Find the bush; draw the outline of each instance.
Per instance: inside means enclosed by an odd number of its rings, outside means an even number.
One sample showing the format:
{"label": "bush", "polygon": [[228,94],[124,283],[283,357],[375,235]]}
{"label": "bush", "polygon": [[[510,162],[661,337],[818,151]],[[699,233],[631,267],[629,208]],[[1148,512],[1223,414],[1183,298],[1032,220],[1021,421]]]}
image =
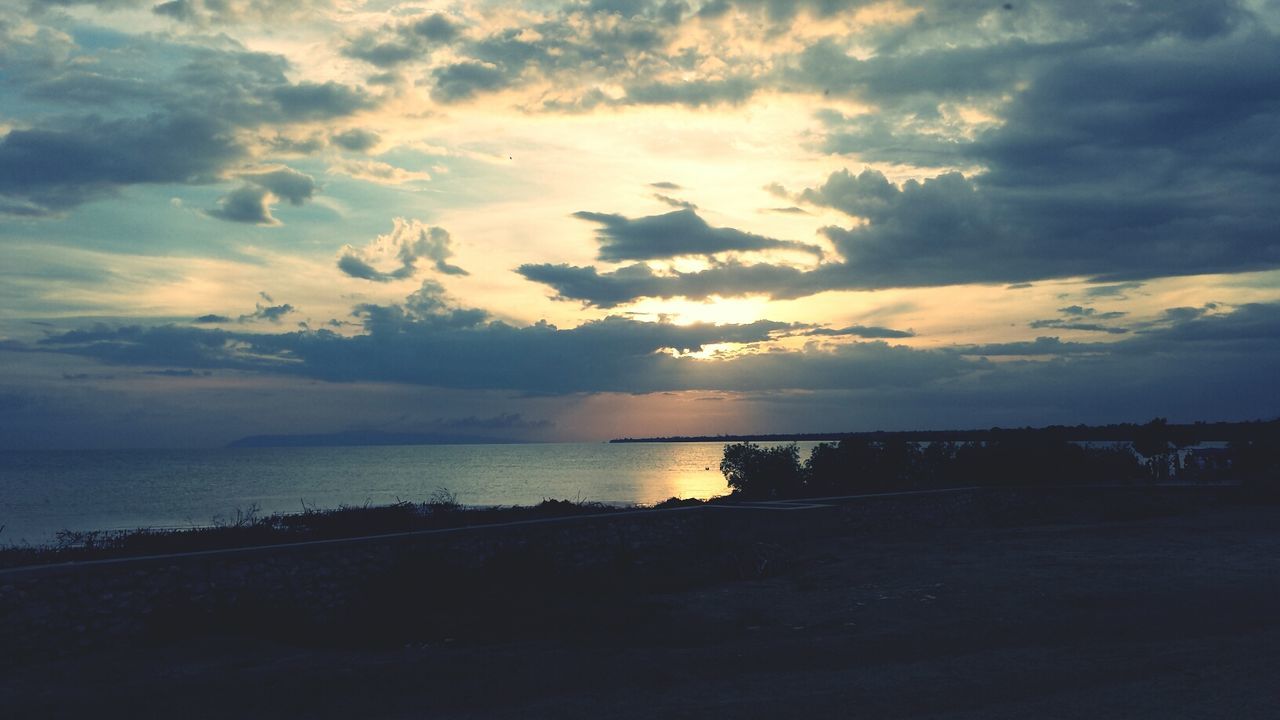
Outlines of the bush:
{"label": "bush", "polygon": [[799,458],[799,450],[795,443],[778,447],[766,448],[750,442],[726,444],[720,470],[735,494],[748,498],[761,499],[799,496],[803,490],[803,478]]}
{"label": "bush", "polygon": [[898,489],[919,484],[923,475],[921,471],[921,452],[918,444],[899,440],[873,441],[862,438],[847,438],[835,445],[824,443],[815,446],[805,464],[806,486],[811,495],[841,494],[867,490]]}

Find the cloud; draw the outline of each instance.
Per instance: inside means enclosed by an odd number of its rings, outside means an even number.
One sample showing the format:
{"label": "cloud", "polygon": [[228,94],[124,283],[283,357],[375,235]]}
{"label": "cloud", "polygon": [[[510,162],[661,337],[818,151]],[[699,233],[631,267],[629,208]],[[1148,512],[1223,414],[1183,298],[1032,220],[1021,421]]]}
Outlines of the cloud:
{"label": "cloud", "polygon": [[368,152],[377,146],[381,139],[377,133],[359,128],[353,128],[330,136],[332,142],[348,150],[355,152]]}
{"label": "cloud", "polygon": [[1041,336],[1032,341],[1021,341],[975,345],[965,345],[952,348],[951,351],[964,355],[988,357],[1047,356],[1063,356],[1085,354],[1104,354],[1111,348],[1107,343],[1096,343],[1064,342],[1057,337]]}
{"label": "cloud", "polygon": [[[956,382],[958,378],[987,378],[994,386],[1024,371],[965,358],[988,356],[1058,358],[1039,365],[1045,372],[1072,372],[1088,366],[1110,381],[1134,373],[1131,383],[1180,359],[1203,371],[1213,359],[1235,372],[1247,361],[1260,371],[1280,363],[1280,304],[1242,305],[1231,312],[1198,317],[1112,343],[1070,343],[1046,336],[1033,341],[927,350],[893,346],[879,340],[783,352],[756,352],[713,361],[671,356],[664,347],[690,353],[716,343],[762,344],[802,328],[766,320],[740,325],[647,323],[614,316],[563,330],[540,322],[523,328],[483,319],[485,315],[452,305],[437,285],[428,283],[404,304],[358,308],[366,333],[350,338],[320,330],[269,335],[170,326],[113,328],[104,325],[50,336],[38,344],[39,350],[89,356],[109,363],[167,367],[254,369],[338,381],[375,380],[471,389],[490,388],[542,393],[603,392],[656,392],[672,390],[862,389]],[[1224,369],[1209,373],[1207,381],[1216,383]]]}
{"label": "cloud", "polygon": [[1244,12],[1230,3],[1176,3],[1166,6],[1125,7],[1114,26],[1075,10],[1055,9],[1058,19],[1085,22],[1081,41],[1014,42],[961,49],[935,49],[907,58],[911,64],[877,70],[877,60],[833,59],[823,67],[858,68],[859,97],[876,102],[926,102],[936,108],[955,93],[1006,93],[1024,83],[998,111],[1000,123],[970,134],[955,132],[940,146],[937,134],[913,135],[887,111],[868,119],[840,117],[839,123],[857,124],[865,137],[829,136],[827,149],[892,162],[972,163],[986,169],[967,176],[949,173],[896,187],[872,172],[837,174],[805,193],[806,200],[870,220],[868,226],[831,230],[828,235],[847,252],[850,282],[875,287],[972,282],[1012,282],[1071,276],[1126,280],[1215,272],[1237,272],[1275,267],[1280,247],[1261,208],[1280,187],[1280,168],[1243,149],[1280,147],[1280,121],[1274,77],[1280,69],[1280,52],[1267,31],[1243,23]]}
{"label": "cloud", "polygon": [[453,430],[545,430],[555,427],[555,422],[546,419],[534,420],[525,419],[521,413],[502,413],[493,416],[485,417],[470,416],[454,418],[442,418],[435,420],[432,424],[437,427]]}
{"label": "cloud", "polygon": [[[1099,312],[1094,308],[1077,305],[1072,305],[1058,309],[1063,318],[1044,319],[1031,321],[1028,326],[1034,329],[1053,328],[1093,332],[1102,332],[1112,334],[1124,334],[1129,332],[1128,328],[1102,324],[1098,321],[1109,321],[1124,317],[1129,313],[1121,311]],[[1084,322],[1085,318],[1095,322]]]}
{"label": "cloud", "polygon": [[687,210],[693,211],[697,209],[697,205],[693,203],[675,198],[660,193],[656,193],[652,196],[659,201],[670,206]]}
{"label": "cloud", "polygon": [[278,103],[281,115],[295,121],[322,120],[349,115],[357,111],[369,107],[370,103],[361,91],[333,82],[324,83],[301,83],[294,85],[284,85],[274,88],[271,93],[274,100]]}
{"label": "cloud", "polygon": [[460,35],[461,28],[459,23],[440,13],[434,13],[405,22],[385,26],[377,30],[361,32],[349,40],[342,50],[343,54],[383,68],[394,67],[410,61],[424,58],[435,48],[446,46]]}
{"label": "cloud", "polygon": [[173,0],[157,3],[152,0],[120,0],[120,4],[150,5],[154,14],[179,22],[201,27],[213,25],[232,25],[253,22],[265,22],[278,23],[294,19],[309,18],[332,6],[331,0]]}
{"label": "cloud", "polygon": [[312,177],[286,167],[280,167],[267,170],[240,174],[240,178],[268,190],[276,197],[286,201],[295,206],[299,206],[312,197],[317,187]]}
{"label": "cloud", "polygon": [[896,330],[891,328],[876,326],[855,325],[838,329],[818,328],[807,331],[801,334],[808,336],[828,336],[833,337],[848,336],[877,339],[898,339],[915,337],[916,333],[911,330]]}
{"label": "cloud", "polygon": [[813,293],[808,272],[785,266],[762,263],[747,265],[731,261],[714,264],[706,270],[687,272],[673,271],[660,275],[643,263],[626,265],[613,271],[601,272],[593,267],[572,266],[567,264],[524,264],[516,271],[528,280],[545,284],[554,289],[558,299],[579,301],[602,308],[616,307],[644,297],[668,298],[681,297],[693,300],[704,300],[713,296],[728,297],[750,295],[766,295],[773,298],[799,297]]}
{"label": "cloud", "polygon": [[212,375],[210,371],[197,372],[191,369],[166,369],[162,370],[155,370],[143,371],[144,374],[165,377],[180,377],[184,378],[205,377]]}
{"label": "cloud", "polygon": [[[89,201],[114,195],[128,186],[151,184],[209,184],[220,180],[255,156],[267,125],[277,137],[281,130],[298,124],[337,119],[370,108],[376,103],[364,91],[335,83],[290,82],[286,74],[291,66],[282,56],[244,51],[227,41],[217,49],[140,36],[123,39],[121,52],[99,52],[90,71],[70,57],[84,51],[72,45],[45,59],[33,53],[5,54],[6,70],[24,92],[41,93],[40,114],[17,118],[0,140],[0,212],[37,217],[58,214]],[[268,216],[249,191],[243,191],[222,209],[225,215],[259,223]]]}
{"label": "cloud", "polygon": [[1139,282],[1128,282],[1105,285],[1097,285],[1087,288],[1084,292],[1085,295],[1092,298],[1097,297],[1114,297],[1120,299],[1126,299],[1127,293],[1142,288],[1145,283]]}
{"label": "cloud", "polygon": [[1072,322],[1059,319],[1046,319],[1029,322],[1028,326],[1035,329],[1052,328],[1093,332],[1102,332],[1112,334],[1124,334],[1130,332],[1127,328],[1103,325],[1098,323]]}
{"label": "cloud", "polygon": [[426,172],[409,170],[376,160],[340,160],[329,167],[330,172],[341,173],[357,179],[384,185],[401,185],[406,183],[430,180],[432,176]]}
{"label": "cloud", "polygon": [[1102,320],[1116,319],[1127,315],[1127,312],[1118,311],[1104,312],[1100,313],[1094,308],[1077,305],[1067,306],[1068,307],[1059,308],[1059,312],[1065,315],[1077,317],[1087,317]]}
{"label": "cloud", "polygon": [[105,121],[96,117],[52,121],[50,128],[10,130],[0,141],[0,209],[13,214],[39,216],[63,211],[95,198],[110,195],[123,186],[148,183],[206,183],[215,181],[222,168],[245,157],[245,150],[233,137],[229,126],[213,118],[187,113]]}
{"label": "cloud", "polygon": [[469,99],[482,92],[489,92],[501,89],[511,84],[511,78],[496,66],[478,62],[460,62],[432,70],[435,87],[430,93],[433,99],[443,103],[451,103]]}
{"label": "cloud", "polygon": [[219,199],[217,207],[206,211],[209,216],[224,220],[268,226],[275,226],[281,224],[271,213],[271,207],[277,200],[284,200],[297,207],[313,197],[317,187],[312,177],[286,167],[272,169],[238,175],[245,183]]}
{"label": "cloud", "polygon": [[[452,255],[452,240],[448,232],[442,228],[429,226],[420,221],[394,218],[392,232],[379,236],[362,250],[348,245],[343,248],[338,261],[338,268],[349,276],[376,282],[387,282],[409,278],[416,274],[418,260],[423,259],[432,261],[435,271],[448,275],[468,275],[466,271],[447,262]],[[394,269],[387,271],[378,270],[374,264],[392,261],[399,263]]]}
{"label": "cloud", "polygon": [[691,209],[686,208],[661,215],[631,219],[618,215],[582,211],[573,214],[578,218],[603,225],[595,234],[600,245],[598,259],[610,262],[633,260],[663,259],[687,255],[709,255],[731,251],[740,252],[776,249],[797,250],[821,256],[821,250],[815,246],[793,241],[778,240],[729,228],[716,228],[711,226]]}
{"label": "cloud", "polygon": [[274,199],[270,192],[263,187],[251,185],[242,185],[220,198],[217,207],[204,211],[208,216],[222,220],[267,226],[277,226],[281,223],[271,215],[270,207]]}
{"label": "cloud", "polygon": [[741,104],[751,98],[760,87],[756,81],[749,77],[732,77],[721,79],[696,80],[676,82],[638,82],[625,86],[623,98],[616,104],[647,105],[683,105],[689,107],[700,107],[724,104],[733,105]]}
{"label": "cloud", "polygon": [[[252,322],[258,320],[265,320],[274,324],[278,324],[284,316],[294,312],[295,308],[291,305],[286,303],[279,305],[268,305],[256,304],[256,308],[253,313],[241,315],[236,321],[240,323]],[[270,297],[266,298],[270,303]]]}
{"label": "cloud", "polygon": [[[49,365],[61,354],[115,366],[203,370],[235,369],[240,377],[277,376],[269,385],[281,388],[281,376],[331,382],[283,384],[314,399],[366,381],[402,383],[399,393],[414,394],[413,384],[438,393],[517,393],[540,398],[591,393],[662,394],[684,391],[731,393],[736,413],[747,413],[779,431],[798,426],[833,428],[934,428],[1137,420],[1133,408],[1185,420],[1270,416],[1280,389],[1280,304],[1251,304],[1163,324],[1113,342],[1067,342],[1051,337],[1019,342],[918,349],[891,345],[882,340],[808,344],[800,350],[776,351],[776,339],[813,328],[766,321],[740,325],[646,323],[615,316],[564,330],[542,322],[520,327],[490,320],[485,313],[451,303],[438,285],[429,283],[403,303],[357,308],[364,332],[353,337],[322,331],[255,333],[168,326],[96,326],[53,334],[36,344],[9,348],[10,366]],[[0,399],[7,393],[23,398],[1,412],[14,429],[43,425],[48,397],[0,386]],[[693,350],[721,342],[746,343],[747,354],[705,359],[674,355],[663,348]],[[269,399],[273,407],[296,393],[290,391]],[[486,425],[494,410],[470,414]],[[57,417],[85,417],[83,407]],[[613,395],[610,408],[628,398]]]}
{"label": "cloud", "polygon": [[[782,298],[833,290],[937,286],[970,283],[1019,284],[1051,278],[1083,277],[1105,284],[1085,291],[1087,296],[1121,295],[1147,279],[1180,275],[1266,270],[1280,264],[1280,242],[1266,208],[1280,189],[1280,168],[1255,149],[1280,147],[1280,120],[1273,78],[1280,74],[1280,44],[1258,41],[1258,30],[1238,31],[1219,14],[1198,15],[1190,5],[1168,17],[1188,41],[1152,43],[1117,53],[1109,44],[1132,39],[1122,33],[1106,43],[1025,48],[1030,83],[1001,109],[1002,124],[948,142],[948,153],[986,169],[968,175],[952,171],[895,184],[878,170],[838,171],[794,197],[808,204],[838,210],[859,221],[849,227],[829,226],[822,231],[842,257],[796,277],[780,269],[756,268],[750,273],[770,282],[745,287],[743,268],[649,278],[629,269],[626,278],[543,267],[534,274],[555,280],[561,296],[617,304],[641,297],[699,297],[748,293]],[[946,97],[922,79],[910,79],[893,91],[938,103]],[[1145,39],[1156,28],[1131,17],[1125,31]],[[968,81],[1010,92],[1005,80],[976,78]],[[568,289],[570,281],[597,285],[590,293]],[[641,295],[623,296],[623,280]],[[706,286],[713,278],[723,282],[716,290]],[[904,151],[895,157],[909,161],[917,158]],[[1185,76],[1190,80],[1172,84],[1165,79]]]}

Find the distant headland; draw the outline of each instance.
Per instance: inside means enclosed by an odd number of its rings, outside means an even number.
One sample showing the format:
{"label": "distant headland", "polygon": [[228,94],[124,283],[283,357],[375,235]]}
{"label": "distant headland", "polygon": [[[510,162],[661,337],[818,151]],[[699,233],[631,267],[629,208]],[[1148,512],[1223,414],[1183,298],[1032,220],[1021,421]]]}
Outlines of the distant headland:
{"label": "distant headland", "polygon": [[316,434],[305,434],[255,435],[243,437],[228,444],[227,448],[304,447],[382,446],[430,445],[453,444],[516,444],[522,442],[514,439],[464,435],[411,433],[390,433],[374,431],[349,431],[336,433]]}
{"label": "distant headland", "polygon": [[709,442],[789,442],[812,441],[829,442],[852,438],[880,441],[891,440],[925,442],[970,442],[1029,435],[1068,441],[1129,441],[1153,423],[1159,423],[1172,437],[1183,439],[1189,444],[1196,442],[1241,440],[1254,437],[1259,430],[1280,425],[1280,419],[1227,422],[1197,422],[1177,425],[1157,418],[1149,423],[1123,423],[1104,425],[1052,425],[1043,427],[1001,428],[954,430],[927,430],[753,434],[732,434],[611,439],[610,443]]}

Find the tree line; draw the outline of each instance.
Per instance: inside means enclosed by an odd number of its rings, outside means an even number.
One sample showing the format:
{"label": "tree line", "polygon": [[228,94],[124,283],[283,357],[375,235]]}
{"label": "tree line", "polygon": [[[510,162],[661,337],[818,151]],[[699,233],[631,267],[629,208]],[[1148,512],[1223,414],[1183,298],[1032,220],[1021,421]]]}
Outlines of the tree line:
{"label": "tree line", "polygon": [[1249,433],[1241,432],[1225,448],[1182,452],[1199,441],[1195,434],[1158,417],[1145,424],[1132,426],[1126,441],[1093,447],[1068,440],[1056,429],[1009,431],[978,441],[950,441],[916,442],[897,437],[852,436],[816,445],[802,462],[797,444],[768,447],[751,442],[726,443],[720,468],[735,496],[750,499],[816,497],[878,491],[893,491],[968,486],[1009,486],[1181,482],[1239,482],[1275,492],[1280,474],[1280,421],[1250,424]]}

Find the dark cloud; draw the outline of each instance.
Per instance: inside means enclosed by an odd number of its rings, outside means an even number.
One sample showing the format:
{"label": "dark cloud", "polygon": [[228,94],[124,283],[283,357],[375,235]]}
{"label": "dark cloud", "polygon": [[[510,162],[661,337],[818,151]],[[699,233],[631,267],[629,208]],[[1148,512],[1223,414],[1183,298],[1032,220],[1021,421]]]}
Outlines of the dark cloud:
{"label": "dark cloud", "polygon": [[343,54],[380,67],[389,68],[411,61],[425,58],[434,48],[446,46],[460,35],[461,29],[459,24],[438,12],[412,20],[361,33],[350,39],[342,49]]}
{"label": "dark cloud", "polygon": [[[1071,276],[1113,280],[1266,269],[1280,264],[1280,245],[1265,207],[1280,187],[1280,166],[1270,148],[1280,148],[1280,46],[1270,32],[1242,21],[1248,15],[1233,3],[1185,3],[1114,5],[1095,19],[1073,5],[1054,6],[1049,25],[1074,23],[1076,38],[935,49],[899,57],[890,52],[865,61],[848,57],[833,43],[814,45],[796,72],[814,87],[831,84],[875,103],[900,103],[870,117],[821,116],[832,128],[825,148],[891,162],[980,165],[986,170],[973,175],[945,174],[895,187],[873,174],[838,173],[804,194],[806,200],[870,220],[869,225],[827,232],[846,255],[849,284],[874,287],[975,282],[1012,282]],[[920,110],[920,101],[935,107],[949,98],[1011,93],[1011,100],[999,110],[1001,123],[971,138],[935,133],[938,121]]]}
{"label": "dark cloud", "polygon": [[292,121],[325,120],[350,115],[371,106],[371,102],[363,92],[335,82],[319,83],[303,83],[279,86],[272,90],[272,97],[278,105],[282,116]]}
{"label": "dark cloud", "polygon": [[208,314],[197,317],[193,321],[194,323],[203,324],[227,323],[233,321],[230,317],[214,314]]}
{"label": "dark cloud", "polygon": [[1076,317],[1087,317],[1102,320],[1116,319],[1127,315],[1127,313],[1119,311],[1104,312],[1100,313],[1095,308],[1076,305],[1072,305],[1058,309],[1061,314]]}
{"label": "dark cloud", "polygon": [[500,69],[494,66],[477,62],[461,62],[439,68],[432,72],[435,86],[431,93],[432,98],[440,102],[449,103],[469,99],[480,93],[501,89],[511,84],[511,78]]}
{"label": "dark cloud", "polygon": [[161,370],[152,370],[144,371],[144,374],[165,377],[178,377],[189,378],[210,376],[211,372],[207,370],[200,372],[190,369],[165,369]]}
{"label": "dark cloud", "polygon": [[340,133],[336,133],[331,136],[332,142],[348,150],[355,152],[366,152],[377,146],[380,141],[380,136],[374,132],[358,128],[353,128]]}
{"label": "dark cloud", "polygon": [[212,25],[232,25],[250,22],[281,22],[293,19],[304,19],[323,9],[331,6],[331,0],[253,0],[249,2],[230,2],[226,0],[173,0],[157,3],[152,0],[109,0],[106,4],[98,0],[91,3],[87,0],[74,0],[65,4],[94,4],[150,6],[153,13],[175,21],[202,27]]}
{"label": "dark cloud", "polygon": [[935,117],[923,117],[913,114],[906,120],[893,114],[847,116],[837,111],[825,109],[814,112],[825,131],[814,147],[825,153],[854,155],[866,161],[878,161],[900,164],[908,163],[922,167],[949,167],[966,161],[967,144],[963,138],[940,132]]}
{"label": "dark cloud", "polygon": [[[1034,329],[1052,328],[1093,332],[1102,332],[1112,334],[1125,334],[1129,332],[1129,328],[1103,324],[1105,322],[1125,317],[1128,313],[1121,311],[1099,312],[1094,308],[1077,305],[1071,305],[1057,310],[1064,317],[1060,318],[1034,320],[1027,325]],[[1085,322],[1089,320],[1094,322]]]}
{"label": "dark cloud", "polygon": [[602,308],[616,307],[644,297],[669,298],[682,297],[694,300],[704,300],[714,296],[766,295],[775,298],[800,297],[814,293],[808,272],[786,266],[765,264],[746,265],[732,261],[716,264],[703,271],[657,273],[643,263],[627,265],[613,271],[601,272],[593,267],[583,267],[564,264],[524,264],[516,271],[527,279],[548,285],[555,290],[558,299],[579,301]]}
{"label": "dark cloud", "polygon": [[914,337],[916,333],[911,330],[898,330],[886,327],[874,326],[853,325],[848,327],[838,329],[824,328],[818,328],[807,331],[801,334],[808,336],[829,336],[833,337],[848,336],[875,339],[898,339]]}
{"label": "dark cloud", "polygon": [[300,206],[314,195],[317,187],[312,177],[286,167],[251,173],[242,173],[238,177],[247,182],[219,199],[217,207],[207,210],[206,215],[224,220],[268,226],[280,225],[279,221],[271,215],[271,205],[278,200],[284,200],[295,206]]}
{"label": "dark cloud", "polygon": [[89,356],[109,363],[174,367],[259,369],[339,381],[371,379],[462,388],[493,388],[552,393],[605,390],[648,392],[664,384],[686,385],[706,381],[682,377],[688,365],[659,350],[666,348],[693,353],[711,343],[762,341],[793,326],[769,321],[727,326],[648,323],[613,317],[563,331],[544,323],[518,328],[498,322],[484,322],[485,313],[448,305],[439,286],[427,285],[402,305],[357,307],[367,333],[350,339],[325,331],[262,335],[170,326],[110,328],[105,326],[65,333],[40,342],[41,349]]}
{"label": "dark cloud", "polygon": [[652,196],[659,201],[670,206],[692,211],[697,209],[697,205],[691,202],[683,200],[659,193],[656,193]]}
{"label": "dark cloud", "polygon": [[[128,40],[127,50],[106,55],[86,71],[84,65],[57,59],[42,61],[25,54],[13,57],[11,75],[21,81],[23,89],[54,103],[55,110],[46,110],[34,127],[18,126],[0,138],[0,212],[36,216],[57,213],[137,184],[199,184],[217,181],[254,154],[254,136],[269,125],[278,130],[291,124],[335,119],[371,107],[375,102],[360,90],[333,83],[292,83],[287,79],[288,62],[281,56],[230,49],[210,49],[139,37]],[[226,216],[254,218],[252,193],[242,192],[221,210]]]}
{"label": "dark cloud", "polygon": [[[491,388],[540,396],[592,392],[659,393],[686,390],[741,393],[734,400],[787,428],[806,423],[832,427],[936,428],[1134,420],[1132,408],[1182,419],[1269,417],[1280,397],[1280,304],[1245,305],[1163,325],[1113,342],[1076,343],[1045,336],[1034,341],[917,350],[883,342],[813,343],[797,351],[768,351],[776,338],[810,328],[764,321],[736,326],[650,324],[614,317],[563,330],[543,323],[522,327],[461,316],[467,310],[447,303],[438,287],[428,286],[404,304],[371,307],[362,312],[365,334],[350,337],[322,331],[254,334],[169,326],[116,328],[103,325],[57,334],[10,355],[58,353],[147,368],[234,369],[343,382],[385,381],[468,390]],[[761,352],[712,360],[673,356],[662,348],[695,349],[719,342],[746,342]],[[22,422],[37,420],[25,393],[8,411]],[[848,414],[870,404],[874,414]]]}
{"label": "dark cloud", "polygon": [[227,221],[269,226],[280,225],[279,221],[272,216],[270,210],[272,199],[270,192],[261,186],[244,185],[233,190],[219,199],[216,207],[204,211],[208,216]]}
{"label": "dark cloud", "polygon": [[388,282],[393,280],[404,279],[412,276],[415,271],[414,265],[405,265],[388,272],[379,271],[368,262],[353,254],[345,254],[339,257],[337,264],[338,268],[345,274],[351,277],[378,282]]}
{"label": "dark cloud", "polygon": [[1169,357],[1188,358],[1199,369],[1212,357],[1235,369],[1249,356],[1257,369],[1275,368],[1280,357],[1280,306],[1256,304],[1180,322],[1123,340],[1107,343],[1072,343],[1049,337],[1024,342],[921,351],[876,341],[797,351],[748,354],[717,361],[678,358],[658,351],[666,347],[689,353],[713,343],[767,344],[775,335],[794,333],[797,326],[765,321],[738,325],[644,323],[614,316],[564,331],[542,323],[521,328],[476,319],[458,320],[465,310],[447,304],[438,286],[427,285],[404,305],[364,307],[365,335],[345,337],[324,331],[261,335],[169,326],[112,328],[103,326],[55,335],[39,343],[42,350],[91,356],[112,363],[203,369],[218,367],[253,368],[334,380],[382,380],[465,388],[496,388],[537,392],[646,392],[693,389],[741,391],[786,388],[867,388],[951,381],[959,376],[1000,376],[1002,369],[963,358],[985,356],[1058,358],[1056,368],[1080,367],[1071,363],[1103,363],[1118,376],[1146,367],[1149,372],[1170,364]]}
{"label": "dark cloud", "polygon": [[447,42],[457,37],[461,31],[459,25],[440,13],[435,13],[412,22],[408,27],[413,34],[435,42]]}
{"label": "dark cloud", "polygon": [[1093,332],[1102,332],[1112,334],[1124,334],[1129,332],[1128,328],[1112,326],[1108,326],[1096,323],[1075,322],[1059,319],[1043,319],[1030,322],[1028,326],[1034,329],[1052,328]]}
{"label": "dark cloud", "polygon": [[661,215],[630,219],[620,215],[589,212],[576,212],[573,216],[604,225],[595,233],[600,246],[597,257],[609,262],[671,258],[686,255],[707,255],[733,251],[737,252],[776,249],[803,251],[821,256],[821,250],[815,246],[793,241],[778,240],[729,228],[716,228],[711,226],[690,208]]}
{"label": "dark cloud", "polygon": [[954,284],[972,282],[1015,282],[1055,275],[1079,274],[1099,265],[1091,258],[1083,258],[1058,245],[1039,255],[1026,252],[1029,239],[1014,229],[970,180],[958,173],[949,173],[919,182],[911,180],[898,187],[877,171],[865,170],[857,175],[844,171],[832,174],[823,186],[803,191],[801,198],[815,205],[827,206],[866,220],[866,224],[850,228],[828,227],[823,230],[845,260],[843,264],[828,271],[828,278],[849,288],[871,288]]}
{"label": "dark cloud", "polygon": [[667,181],[661,181],[659,182],[650,183],[650,187],[662,190],[679,190],[683,189],[681,186],[675,183]]}
{"label": "dark cloud", "polygon": [[[430,260],[434,269],[440,273],[448,275],[468,275],[467,271],[448,262],[453,253],[451,236],[443,228],[428,226],[416,220],[410,221],[399,218],[394,220],[392,233],[380,236],[369,246],[362,250],[348,245],[344,248],[338,262],[338,268],[351,277],[379,282],[387,282],[411,277],[417,272],[417,264],[420,259]],[[400,264],[395,269],[387,271],[378,270],[372,262],[380,258],[392,258]]]}
{"label": "dark cloud", "polygon": [[95,117],[57,121],[47,128],[11,131],[0,140],[0,209],[14,214],[41,215],[65,210],[95,197],[106,196],[122,186],[146,183],[205,183],[214,181],[223,167],[244,157],[245,151],[234,138],[229,126],[205,115],[181,114],[106,121]]}
{"label": "dark cloud", "polygon": [[313,178],[305,174],[286,167],[282,167],[264,171],[239,174],[240,178],[268,190],[276,197],[286,201],[295,206],[300,206],[307,200],[311,199],[317,187]]}
{"label": "dark cloud", "polygon": [[950,350],[963,355],[989,357],[1044,356],[1062,356],[1086,354],[1099,354],[1107,352],[1111,347],[1105,343],[1062,342],[1058,337],[1041,336],[1032,341],[1026,341],[960,346]]}
{"label": "dark cloud", "polygon": [[1087,288],[1083,293],[1090,298],[1103,297],[1114,297],[1120,299],[1126,299],[1127,293],[1142,288],[1145,283],[1139,282],[1129,282],[1104,285],[1097,285]]}
{"label": "dark cloud", "polygon": [[[645,2],[616,7],[597,6],[587,3],[568,3],[549,11],[540,19],[498,27],[485,34],[463,33],[456,23],[440,15],[392,25],[354,36],[342,50],[347,55],[386,69],[421,62],[433,86],[431,97],[441,103],[459,102],[505,89],[550,83],[562,96],[541,99],[543,108],[578,113],[602,105],[645,103],[699,105],[739,101],[753,92],[749,79],[698,78],[687,82],[656,81],[661,72],[675,70],[688,62],[680,52],[669,58],[665,51],[670,40],[676,37],[688,10],[684,2]],[[597,85],[613,84],[625,88],[623,97],[606,96]],[[450,52],[434,56],[432,51],[447,45]]]}
{"label": "dark cloud", "polygon": [[690,107],[700,107],[724,104],[733,105],[741,104],[751,98],[760,87],[760,83],[749,77],[732,77],[723,79],[695,80],[676,82],[636,82],[625,86],[625,97],[616,104],[651,105],[682,105]]}
{"label": "dark cloud", "polygon": [[[1005,91],[1030,71],[1027,46],[1021,42],[963,47],[933,48],[905,53],[886,53],[863,59],[847,54],[842,38],[827,38],[808,45],[782,74],[782,79],[793,87],[855,97],[862,101],[882,105],[924,98],[933,103],[951,99],[967,99],[977,95],[988,95]],[[1040,55],[1053,53],[1057,48],[1040,48]]]}
{"label": "dark cloud", "polygon": [[494,416],[484,417],[470,416],[455,418],[442,418],[432,422],[434,426],[455,430],[461,429],[466,430],[545,430],[555,427],[555,422],[545,419],[533,420],[525,419],[521,413],[501,413]]}
{"label": "dark cloud", "polygon": [[[274,324],[278,324],[284,316],[294,312],[295,308],[291,305],[287,303],[279,305],[267,305],[257,304],[254,313],[240,315],[237,322],[243,323],[261,320],[265,320]],[[266,298],[270,303],[270,297]]]}
{"label": "dark cloud", "polygon": [[[988,169],[969,177],[954,171],[896,185],[876,170],[840,171],[797,196],[810,204],[835,208],[865,223],[824,229],[844,262],[823,264],[799,281],[776,272],[783,286],[754,286],[750,291],[779,297],[807,286],[809,292],[976,283],[1022,283],[1039,279],[1084,276],[1099,281],[1137,281],[1163,276],[1269,269],[1280,263],[1280,244],[1268,206],[1280,189],[1280,168],[1262,148],[1280,147],[1280,43],[1263,42],[1256,29],[1187,45],[1158,43],[1120,54],[1104,46],[1071,47],[1068,63],[1056,55],[1029,66],[1034,81],[1005,108],[1003,124],[962,145],[961,156]],[[672,276],[645,283],[656,298],[680,295],[689,278]],[[1085,291],[1090,297],[1137,288],[1136,284],[1114,283]],[[726,282],[721,295],[736,292],[735,273],[719,273]],[[924,85],[911,92],[933,93]]]}

